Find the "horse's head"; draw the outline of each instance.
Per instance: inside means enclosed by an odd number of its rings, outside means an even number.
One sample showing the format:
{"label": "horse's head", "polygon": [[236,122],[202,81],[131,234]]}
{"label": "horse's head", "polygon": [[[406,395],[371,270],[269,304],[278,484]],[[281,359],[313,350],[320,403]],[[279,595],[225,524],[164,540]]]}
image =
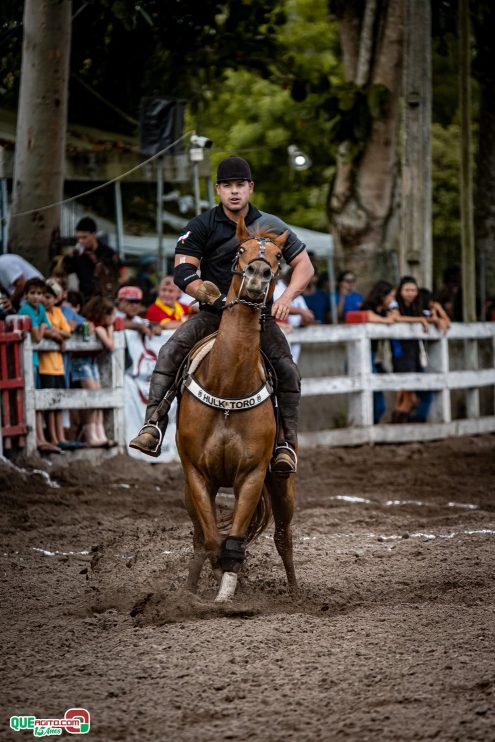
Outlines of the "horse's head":
{"label": "horse's head", "polygon": [[288,235],[288,230],[278,236],[269,230],[258,230],[255,235],[249,231],[241,217],[237,227],[236,235],[239,240],[240,245],[233,263],[232,271],[234,275],[233,286],[238,300],[251,302],[255,305],[263,306],[273,293],[274,283],[280,268],[280,261],[282,257],[282,249]]}

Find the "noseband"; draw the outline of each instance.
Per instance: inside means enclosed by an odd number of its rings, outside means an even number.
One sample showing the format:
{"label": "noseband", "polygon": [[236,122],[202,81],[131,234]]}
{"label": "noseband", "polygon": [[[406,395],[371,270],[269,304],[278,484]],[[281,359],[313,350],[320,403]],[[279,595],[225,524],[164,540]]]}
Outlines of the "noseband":
{"label": "noseband", "polygon": [[[271,264],[265,256],[266,246],[271,240],[265,237],[253,237],[257,242],[259,247],[259,251],[258,255],[248,262],[244,268],[239,269],[239,260],[240,256],[244,251],[242,242],[234,258],[231,270],[232,274],[239,275],[242,280],[236,298],[225,306],[226,309],[240,303],[247,305],[254,309],[263,308],[266,306],[266,302],[269,290],[272,283],[277,277],[280,270],[280,261],[278,261],[276,274],[273,272]],[[247,270],[253,263],[260,261],[264,263],[268,266],[270,273],[270,277],[267,283],[262,300],[258,302],[251,301],[241,298],[241,294],[245,283]]]}

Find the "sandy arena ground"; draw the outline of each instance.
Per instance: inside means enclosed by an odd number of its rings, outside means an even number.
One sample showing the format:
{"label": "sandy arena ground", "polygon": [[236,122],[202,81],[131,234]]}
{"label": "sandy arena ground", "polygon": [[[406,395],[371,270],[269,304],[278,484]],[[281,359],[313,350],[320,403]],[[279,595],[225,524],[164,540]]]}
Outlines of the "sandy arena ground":
{"label": "sandy arena ground", "polygon": [[22,714],[60,718],[69,707],[86,707],[92,715],[88,739],[185,742],[319,740],[484,740],[495,740],[494,583],[495,551],[495,435],[432,443],[303,451],[297,483],[298,507],[294,522],[296,566],[301,594],[295,601],[287,596],[284,573],[269,530],[250,549],[243,589],[227,609],[213,606],[214,584],[206,569],[196,598],[183,591],[192,529],[182,503],[182,475],[179,466],[153,465],[118,456],[95,468],[81,462],[52,471],[50,478],[37,473],[25,476],[0,462],[2,557],[2,693],[1,739],[29,739],[32,732],[9,730],[9,716]]}

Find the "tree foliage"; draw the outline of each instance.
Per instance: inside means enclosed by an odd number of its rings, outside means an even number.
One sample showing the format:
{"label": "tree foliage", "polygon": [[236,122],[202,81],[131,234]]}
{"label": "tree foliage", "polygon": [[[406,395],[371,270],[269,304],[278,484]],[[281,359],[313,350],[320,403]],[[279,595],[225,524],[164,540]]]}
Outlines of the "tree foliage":
{"label": "tree foliage", "polygon": [[[197,117],[198,123],[215,142],[213,157],[214,166],[224,155],[235,152],[246,157],[252,163],[256,184],[256,203],[259,207],[276,213],[297,224],[323,230],[327,228],[325,205],[334,163],[334,146],[331,135],[332,121],[336,111],[329,111],[324,102],[332,89],[336,89],[342,84],[342,72],[338,55],[336,22],[330,19],[324,0],[291,0],[284,4],[286,23],[278,26],[275,36],[279,55],[267,61],[268,73],[261,76],[251,69],[229,70],[221,87],[211,93]],[[288,147],[292,144],[299,146],[310,158],[313,164],[309,170],[295,172],[289,165]]]}
{"label": "tree foliage", "polygon": [[[211,154],[213,169],[224,154],[235,152],[248,157],[255,173],[257,205],[304,226],[327,229],[326,204],[339,144],[345,140],[350,159],[361,151],[373,125],[387,104],[388,91],[384,86],[351,84],[344,74],[338,31],[339,17],[357,7],[364,8],[364,0],[233,0],[196,4],[183,0],[74,0],[69,115],[69,121],[136,135],[141,97],[152,95],[187,99],[187,125],[215,141]],[[458,241],[458,203],[456,167],[457,81],[456,0],[444,0],[432,4],[434,50],[433,62],[434,238],[439,250]],[[22,3],[6,0],[0,6],[0,88],[5,106],[16,109],[19,82],[22,35]],[[488,17],[490,0],[472,3],[475,37],[473,73],[480,81],[490,75],[491,45]],[[310,170],[295,173],[289,166],[287,147],[294,143],[309,155],[313,163]],[[478,89],[474,88],[475,115]]]}

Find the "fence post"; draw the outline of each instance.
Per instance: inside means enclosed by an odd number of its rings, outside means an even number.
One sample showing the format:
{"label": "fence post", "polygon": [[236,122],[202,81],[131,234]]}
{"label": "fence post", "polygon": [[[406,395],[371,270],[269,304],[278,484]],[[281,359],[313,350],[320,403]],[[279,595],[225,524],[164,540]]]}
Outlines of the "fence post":
{"label": "fence post", "polygon": [[37,450],[36,421],[36,407],[34,377],[33,358],[32,342],[30,332],[27,332],[22,345],[22,355],[23,371],[25,382],[25,410],[26,428],[27,430],[25,452],[28,457],[34,454]]}
{"label": "fence post", "polygon": [[[446,379],[450,369],[449,354],[449,345],[447,336],[443,335],[438,339],[428,343],[428,350],[429,364],[428,371],[443,374]],[[446,387],[433,393],[433,400],[430,412],[429,418],[431,422],[451,422],[451,401],[450,389]]]}
{"label": "fence post", "polygon": [[123,330],[114,332],[115,350],[110,356],[111,372],[111,386],[120,392],[119,397],[120,402],[119,406],[113,409],[113,436],[120,446],[125,447],[125,430],[124,407],[124,393],[125,349],[125,332]]}
{"label": "fence post", "polygon": [[346,343],[348,375],[359,378],[361,391],[351,393],[349,403],[349,424],[361,427],[371,426],[373,422],[373,394],[371,386],[371,354],[370,341],[365,332],[366,324],[361,327],[361,336]]}
{"label": "fence post", "polygon": [[[464,343],[465,365],[466,369],[473,370],[478,370],[479,366],[478,347],[478,343],[476,339],[465,339]],[[479,418],[480,414],[479,393],[479,388],[468,388],[466,391],[466,414],[468,419],[473,418]]]}

